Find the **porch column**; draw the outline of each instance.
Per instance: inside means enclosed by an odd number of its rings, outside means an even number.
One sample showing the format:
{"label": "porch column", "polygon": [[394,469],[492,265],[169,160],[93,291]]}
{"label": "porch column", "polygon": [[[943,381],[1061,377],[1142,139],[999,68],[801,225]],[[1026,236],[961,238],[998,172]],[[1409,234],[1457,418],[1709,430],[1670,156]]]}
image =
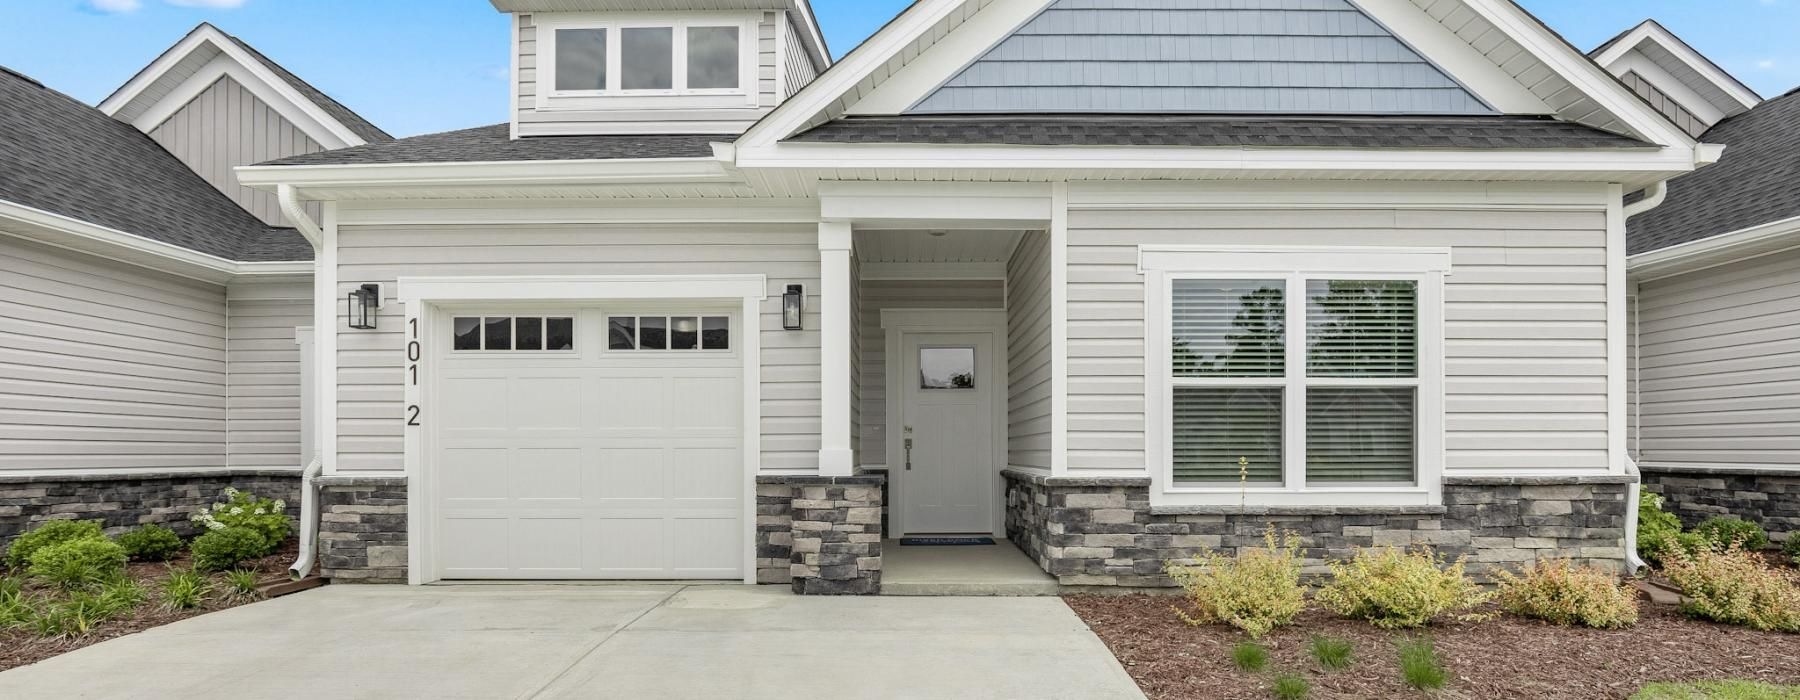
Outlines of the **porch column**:
{"label": "porch column", "polygon": [[821,262],[821,282],[819,292],[821,361],[821,447],[819,457],[821,476],[847,476],[853,474],[854,462],[851,446],[851,325],[850,310],[853,280],[851,275],[852,227],[848,221],[820,222],[818,238]]}

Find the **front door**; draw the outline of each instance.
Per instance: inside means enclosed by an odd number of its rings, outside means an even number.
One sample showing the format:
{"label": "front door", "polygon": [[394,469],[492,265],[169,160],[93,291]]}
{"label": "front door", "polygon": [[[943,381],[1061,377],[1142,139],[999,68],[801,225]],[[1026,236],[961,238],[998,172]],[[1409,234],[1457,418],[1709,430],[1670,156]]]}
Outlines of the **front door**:
{"label": "front door", "polygon": [[992,533],[995,481],[993,400],[1007,380],[995,372],[993,333],[906,333],[902,338],[903,367],[900,377],[903,460],[898,481],[902,534]]}

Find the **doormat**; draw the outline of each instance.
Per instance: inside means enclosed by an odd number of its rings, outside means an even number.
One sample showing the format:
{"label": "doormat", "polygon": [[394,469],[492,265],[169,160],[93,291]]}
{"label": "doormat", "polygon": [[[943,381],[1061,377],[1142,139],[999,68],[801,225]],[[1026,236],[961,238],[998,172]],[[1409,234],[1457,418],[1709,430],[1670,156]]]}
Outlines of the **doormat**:
{"label": "doormat", "polygon": [[995,540],[991,537],[902,537],[899,542],[903,546],[955,546],[978,545],[995,545]]}

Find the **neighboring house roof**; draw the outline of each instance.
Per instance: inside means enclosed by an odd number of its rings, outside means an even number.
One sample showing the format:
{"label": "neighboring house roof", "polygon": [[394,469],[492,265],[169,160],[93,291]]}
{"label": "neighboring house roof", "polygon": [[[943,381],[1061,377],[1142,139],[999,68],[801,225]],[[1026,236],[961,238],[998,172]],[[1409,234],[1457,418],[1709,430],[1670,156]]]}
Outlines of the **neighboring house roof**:
{"label": "neighboring house roof", "polygon": [[729,141],[734,137],[726,135],[616,135],[548,136],[511,139],[509,123],[419,136],[343,149],[284,158],[259,165],[328,165],[579,160],[706,158],[713,156],[712,143]]}
{"label": "neighboring house roof", "polygon": [[283,80],[364,140],[370,143],[391,141],[394,137],[382,130],[322,91],[298,77],[236,36],[226,33],[226,37],[272,71]]}
{"label": "neighboring house roof", "polygon": [[1628,251],[1634,255],[1777,221],[1800,216],[1800,89],[1767,101],[1745,113],[1724,120],[1702,135],[1705,142],[1726,145],[1720,162],[1668,182],[1668,196],[1661,206],[1630,219]]}
{"label": "neighboring house roof", "polygon": [[1657,148],[1653,144],[1584,125],[1542,117],[1485,116],[1481,117],[1303,117],[1180,115],[919,115],[895,117],[847,117],[824,124],[790,138],[790,142],[1063,146],[1137,146],[1486,149]]}
{"label": "neighboring house roof", "polygon": [[311,246],[293,229],[271,227],[243,209],[146,134],[91,107],[10,70],[0,69],[0,200],[144,237],[233,261],[287,261],[311,259]]}

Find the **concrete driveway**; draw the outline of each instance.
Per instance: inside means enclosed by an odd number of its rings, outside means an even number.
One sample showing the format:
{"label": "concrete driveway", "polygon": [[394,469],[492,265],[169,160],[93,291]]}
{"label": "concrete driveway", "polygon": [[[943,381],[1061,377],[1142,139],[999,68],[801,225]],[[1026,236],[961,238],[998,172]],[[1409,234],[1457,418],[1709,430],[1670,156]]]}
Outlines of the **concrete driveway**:
{"label": "concrete driveway", "polygon": [[204,616],[88,647],[32,666],[0,673],[0,698],[146,697],[209,697],[223,692],[247,697],[338,698],[798,698],[1142,698],[1140,691],[1109,652],[1059,598],[798,597],[772,586],[472,585],[431,587],[333,586]]}

